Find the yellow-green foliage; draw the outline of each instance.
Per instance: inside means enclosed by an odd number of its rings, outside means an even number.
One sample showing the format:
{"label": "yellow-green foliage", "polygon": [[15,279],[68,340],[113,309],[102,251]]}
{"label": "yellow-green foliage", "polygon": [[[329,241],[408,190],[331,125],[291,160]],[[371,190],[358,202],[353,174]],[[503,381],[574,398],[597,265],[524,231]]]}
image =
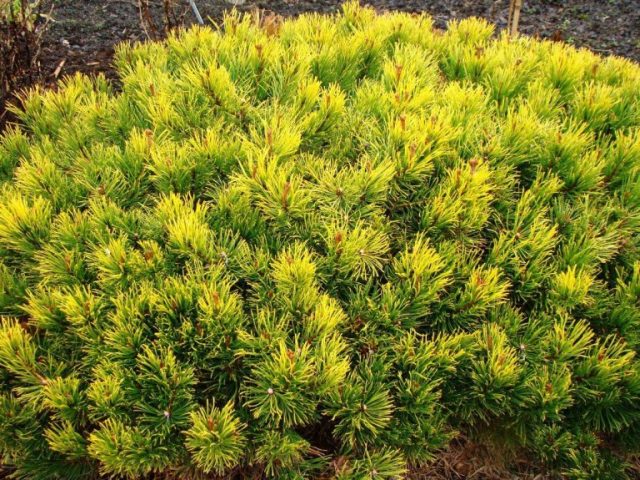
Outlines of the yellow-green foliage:
{"label": "yellow-green foliage", "polygon": [[433,460],[458,435],[524,455],[538,471],[573,479],[625,478],[629,459],[640,452],[640,187],[640,66],[620,58],[605,58],[561,44],[495,35],[492,26],[480,20],[453,21],[445,32],[434,31],[430,18],[397,13],[381,15],[348,2],[339,16],[306,15],[277,24],[230,13],[219,30],[196,28],[174,34],[164,42],[119,46],[115,61],[121,80],[116,88],[103,78],[71,77],[54,90],[34,90],[25,96],[19,119],[0,139],[0,446],[3,464],[20,479],[171,476],[196,479],[208,475],[287,478],[396,478]]}

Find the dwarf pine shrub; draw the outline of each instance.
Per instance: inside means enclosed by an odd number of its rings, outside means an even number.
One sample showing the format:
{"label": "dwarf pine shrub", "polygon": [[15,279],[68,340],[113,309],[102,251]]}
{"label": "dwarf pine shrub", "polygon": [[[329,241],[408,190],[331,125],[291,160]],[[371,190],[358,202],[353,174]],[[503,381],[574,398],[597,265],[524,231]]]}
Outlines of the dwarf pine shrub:
{"label": "dwarf pine shrub", "polygon": [[619,58],[605,58],[558,43],[493,35],[492,26],[480,20],[453,21],[445,33],[433,30],[429,17],[376,13],[349,2],[338,16],[306,15],[266,28],[257,18],[230,14],[220,29],[196,28],[174,34],[164,42],[120,46],[116,56],[121,92],[102,78],[68,77],[56,91],[31,91],[18,112],[21,124],[6,131],[0,142],[0,449],[4,466],[18,478],[211,478],[215,476],[348,479],[397,478],[433,460],[458,435],[522,455],[553,476],[578,479],[624,478],[631,458],[640,452],[640,134],[640,66]]}

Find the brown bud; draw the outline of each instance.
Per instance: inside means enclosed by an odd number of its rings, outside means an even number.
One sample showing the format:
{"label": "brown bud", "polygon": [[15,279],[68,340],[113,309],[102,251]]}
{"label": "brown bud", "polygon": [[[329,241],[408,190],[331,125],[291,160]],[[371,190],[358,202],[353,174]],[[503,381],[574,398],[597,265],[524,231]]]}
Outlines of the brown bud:
{"label": "brown bud", "polygon": [[212,297],[214,305],[216,308],[217,310],[220,306],[220,297],[218,292],[213,290]]}
{"label": "brown bud", "polygon": [[412,159],[413,159],[415,155],[417,150],[417,146],[415,143],[411,143],[409,147],[409,158]]}
{"label": "brown bud", "polygon": [[147,128],[144,132],[144,135],[147,140],[147,148],[151,148],[151,145],[153,145],[153,132]]}
{"label": "brown bud", "polygon": [[400,79],[403,71],[403,66],[400,64],[396,64],[395,67],[395,77],[397,83]]}
{"label": "brown bud", "polygon": [[289,207],[287,201],[291,188],[291,183],[287,181],[284,186],[281,199],[282,205],[285,210]]}
{"label": "brown bud", "polygon": [[405,114],[401,114],[399,117],[400,125],[402,130],[406,130],[406,116]]}
{"label": "brown bud", "polygon": [[263,18],[263,28],[265,32],[268,36],[274,36],[278,34],[280,30],[281,24],[281,17],[272,13]]}

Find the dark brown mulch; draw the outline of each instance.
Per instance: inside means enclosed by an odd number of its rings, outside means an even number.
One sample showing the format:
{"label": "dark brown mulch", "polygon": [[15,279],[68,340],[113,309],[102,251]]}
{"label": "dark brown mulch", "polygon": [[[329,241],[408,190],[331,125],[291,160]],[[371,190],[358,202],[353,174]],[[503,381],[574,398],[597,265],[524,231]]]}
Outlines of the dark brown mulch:
{"label": "dark brown mulch", "polygon": [[[110,62],[115,44],[124,40],[139,40],[146,37],[141,27],[136,0],[52,0],[54,5],[54,22],[46,36],[41,61],[46,78],[50,80],[60,63],[65,61],[57,74],[62,75],[77,71],[88,72],[110,72]],[[527,34],[567,41],[578,46],[586,46],[600,53],[621,55],[640,61],[640,0],[525,0],[521,20],[521,31]],[[507,20],[508,0],[369,0],[368,3],[380,10],[400,10],[412,12],[427,12],[433,16],[437,27],[444,28],[449,19],[479,16],[495,23],[498,29],[504,28]],[[248,0],[239,9],[250,10],[256,7],[287,16],[296,15],[302,12],[333,12],[339,8],[341,0]],[[195,0],[205,18],[219,19],[224,10],[232,6],[224,0]],[[161,0],[151,0],[156,14],[160,11]],[[186,21],[193,21],[193,15],[187,10]]]}

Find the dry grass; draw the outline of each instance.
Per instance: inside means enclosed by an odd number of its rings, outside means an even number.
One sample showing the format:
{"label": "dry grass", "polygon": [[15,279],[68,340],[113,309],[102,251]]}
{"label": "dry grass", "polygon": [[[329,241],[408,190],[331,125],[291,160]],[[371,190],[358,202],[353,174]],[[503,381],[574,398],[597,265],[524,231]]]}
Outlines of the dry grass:
{"label": "dry grass", "polygon": [[477,443],[462,437],[460,437],[451,442],[448,449],[442,452],[432,464],[414,470],[406,477],[413,480],[548,480],[552,478],[534,470],[533,466],[525,459],[519,457],[512,452],[487,443]]}

